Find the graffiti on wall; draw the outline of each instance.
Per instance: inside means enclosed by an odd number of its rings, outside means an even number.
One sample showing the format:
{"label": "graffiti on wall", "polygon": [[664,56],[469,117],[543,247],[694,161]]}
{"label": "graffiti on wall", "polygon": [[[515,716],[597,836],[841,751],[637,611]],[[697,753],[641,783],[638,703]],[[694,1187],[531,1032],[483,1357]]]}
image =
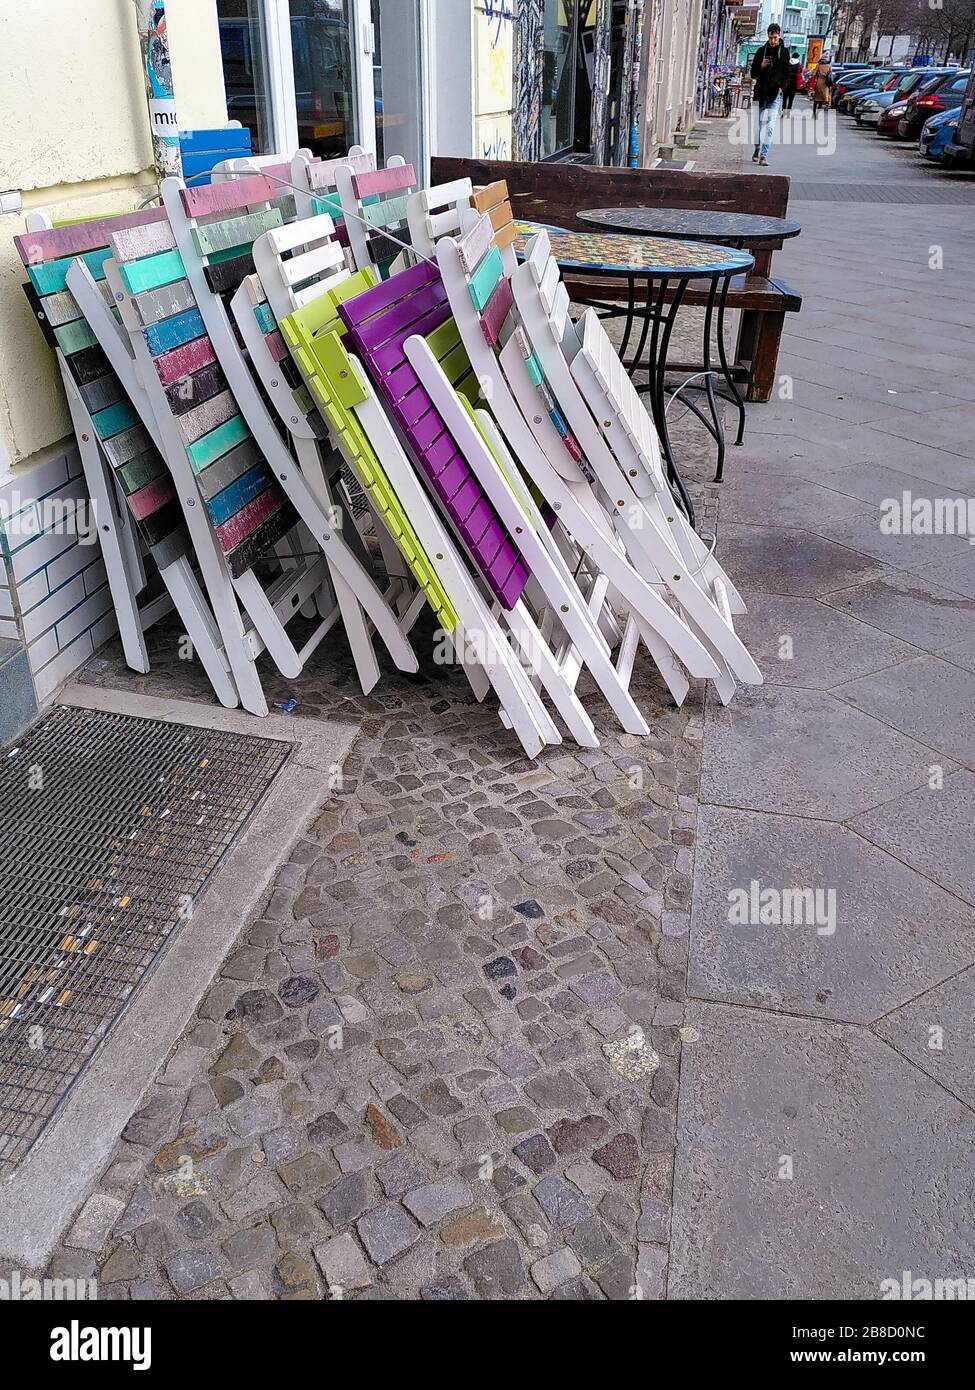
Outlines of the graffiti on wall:
{"label": "graffiti on wall", "polygon": [[474,0],[475,30],[475,154],[481,158],[502,160],[511,159],[515,50],[515,32],[513,0]]}

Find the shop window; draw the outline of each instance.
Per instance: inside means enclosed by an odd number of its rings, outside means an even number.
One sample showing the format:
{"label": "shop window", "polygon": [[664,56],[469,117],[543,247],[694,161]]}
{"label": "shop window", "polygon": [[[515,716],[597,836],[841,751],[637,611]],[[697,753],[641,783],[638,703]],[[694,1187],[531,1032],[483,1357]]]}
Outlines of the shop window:
{"label": "shop window", "polygon": [[228,114],[228,119],[239,121],[251,131],[252,148],[255,153],[270,153],[274,148],[268,78],[267,48],[263,0],[218,0],[218,19]]}
{"label": "shop window", "polygon": [[576,55],[576,0],[545,0],[542,69],[542,158],[549,158],[572,149],[574,125],[574,90]]}

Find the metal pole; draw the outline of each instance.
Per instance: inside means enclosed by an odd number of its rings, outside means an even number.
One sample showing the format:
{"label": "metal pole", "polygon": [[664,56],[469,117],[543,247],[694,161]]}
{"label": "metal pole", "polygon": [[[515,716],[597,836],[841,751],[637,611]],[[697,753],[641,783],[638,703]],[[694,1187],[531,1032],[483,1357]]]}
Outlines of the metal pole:
{"label": "metal pole", "polygon": [[170,176],[181,177],[182,171],[179,138],[179,122],[176,109],[167,31],[165,0],[136,0],[155,162],[160,179]]}

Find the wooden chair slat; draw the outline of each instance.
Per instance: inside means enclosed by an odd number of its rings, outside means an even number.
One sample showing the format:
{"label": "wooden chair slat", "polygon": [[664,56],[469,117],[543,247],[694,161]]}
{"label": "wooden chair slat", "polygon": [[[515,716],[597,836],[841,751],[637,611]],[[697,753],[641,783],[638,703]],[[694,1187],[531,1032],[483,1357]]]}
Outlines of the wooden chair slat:
{"label": "wooden chair slat", "polygon": [[135,295],[147,290],[156,289],[176,281],[185,279],[185,269],[178,251],[174,250],[119,266],[120,277],[126,289],[130,294]]}
{"label": "wooden chair slat", "polygon": [[236,401],[228,389],[214,395],[180,415],[178,419],[178,427],[185,443],[190,444],[233,418],[237,413]]}
{"label": "wooden chair slat", "polygon": [[480,317],[481,327],[489,346],[494,347],[500,338],[502,328],[513,306],[513,300],[510,281],[503,279]]}
{"label": "wooden chair slat", "polygon": [[100,439],[105,440],[139,423],[139,417],[128,400],[123,400],[92,414],[92,422]]}
{"label": "wooden chair slat", "polygon": [[[236,248],[251,246],[258,236],[267,231],[282,225],[283,219],[279,209],[273,208],[244,216],[196,226],[192,230],[192,239],[200,256],[210,256]],[[234,187],[233,183],[218,187]]]}
{"label": "wooden chair slat", "polygon": [[163,387],[169,386],[211,364],[216,362],[216,357],[211,343],[208,337],[202,337],[154,360],[154,365]]}
{"label": "wooden chair slat", "polygon": [[352,184],[355,195],[360,199],[376,195],[388,194],[415,187],[417,180],[413,164],[404,165],[354,174]]}
{"label": "wooden chair slat", "polygon": [[492,245],[492,238],[490,222],[482,217],[466,234],[457,241],[458,254],[465,272],[470,275],[474,273]]}
{"label": "wooden chair slat", "polygon": [[181,280],[169,284],[159,289],[146,291],[141,294],[133,296],[132,301],[141,322],[146,327],[182,313],[195,306],[195,301],[188,282]]}
{"label": "wooden chair slat", "polygon": [[210,463],[249,437],[249,432],[242,416],[236,413],[231,419],[189,445],[187,451],[195,472],[199,472]]}
{"label": "wooden chair slat", "polygon": [[197,475],[197,482],[204,499],[208,501],[216,496],[253,468],[260,458],[256,442],[252,438],[245,441],[209,465]]}
{"label": "wooden chair slat", "polygon": [[480,188],[476,188],[471,199],[471,206],[480,213],[488,213],[492,209],[509,201],[508,183],[504,180],[498,180]]}
{"label": "wooden chair slat", "polygon": [[187,215],[192,218],[250,207],[274,199],[280,191],[280,184],[259,174],[236,179],[200,187],[192,186],[182,189],[180,197]]}
{"label": "wooden chair slat", "polygon": [[[36,265],[27,265],[27,272],[38,294],[42,296],[46,296],[64,291],[66,287],[66,275],[77,257],[70,256]],[[85,253],[80,257],[84,262],[96,280],[104,279],[104,264],[111,254],[106,247]]]}
{"label": "wooden chair slat", "polygon": [[66,257],[75,257],[83,253],[108,246],[112,235],[124,229],[146,226],[166,221],[165,210],[155,207],[127,214],[84,222],[61,227],[24,233],[14,237],[14,242],[25,266]]}
{"label": "wooden chair slat", "polygon": [[120,264],[139,259],[175,248],[175,241],[167,219],[113,232],[109,241],[116,261]]}
{"label": "wooden chair slat", "polygon": [[226,388],[226,379],[218,363],[214,362],[190,374],[183,376],[164,389],[172,413],[177,416],[187,413],[203,402]]}
{"label": "wooden chair slat", "polygon": [[312,191],[335,188],[335,169],[341,166],[348,166],[356,173],[365,174],[375,169],[375,158],[370,153],[356,156],[346,156],[328,160],[323,160],[308,167],[308,181]]}
{"label": "wooden chair slat", "polygon": [[159,356],[166,352],[171,351],[204,335],[205,328],[198,308],[194,307],[182,313],[149,326],[143,330],[152,355]]}

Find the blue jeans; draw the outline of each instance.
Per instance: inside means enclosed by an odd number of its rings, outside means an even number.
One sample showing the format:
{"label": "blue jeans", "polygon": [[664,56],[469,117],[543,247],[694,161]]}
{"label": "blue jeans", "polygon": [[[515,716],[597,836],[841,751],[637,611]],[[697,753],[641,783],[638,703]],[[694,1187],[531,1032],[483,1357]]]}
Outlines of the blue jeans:
{"label": "blue jeans", "polygon": [[759,105],[758,112],[758,130],[756,148],[761,158],[767,159],[770,151],[774,136],[776,124],[782,108],[782,95],[780,91],[771,102]]}

